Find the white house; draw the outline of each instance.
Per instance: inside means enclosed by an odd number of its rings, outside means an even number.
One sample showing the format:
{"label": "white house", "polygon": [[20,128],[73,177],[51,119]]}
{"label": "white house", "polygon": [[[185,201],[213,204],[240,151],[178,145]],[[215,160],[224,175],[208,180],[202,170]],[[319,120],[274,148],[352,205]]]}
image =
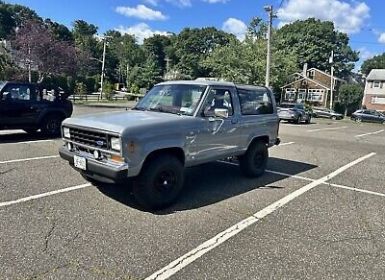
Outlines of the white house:
{"label": "white house", "polygon": [[362,104],[364,106],[368,109],[372,109],[381,111],[385,111],[385,69],[372,69],[366,79],[365,89]]}

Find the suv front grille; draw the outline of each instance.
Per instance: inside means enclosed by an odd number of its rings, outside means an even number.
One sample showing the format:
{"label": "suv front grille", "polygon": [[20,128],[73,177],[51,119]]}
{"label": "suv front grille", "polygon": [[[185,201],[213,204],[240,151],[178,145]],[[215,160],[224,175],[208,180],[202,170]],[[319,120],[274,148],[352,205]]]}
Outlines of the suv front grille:
{"label": "suv front grille", "polygon": [[70,138],[73,142],[97,148],[107,150],[109,149],[109,139],[108,134],[105,133],[93,132],[86,130],[75,128],[70,128]]}

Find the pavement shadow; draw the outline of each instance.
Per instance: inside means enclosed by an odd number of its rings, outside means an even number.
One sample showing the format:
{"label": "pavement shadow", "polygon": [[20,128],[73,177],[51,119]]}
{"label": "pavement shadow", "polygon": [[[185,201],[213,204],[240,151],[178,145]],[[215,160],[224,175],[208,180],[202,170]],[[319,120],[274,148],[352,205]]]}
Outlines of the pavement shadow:
{"label": "pavement shadow", "polygon": [[31,141],[47,140],[51,140],[60,139],[57,137],[50,137],[39,132],[33,134],[29,134],[23,131],[21,131],[17,130],[17,131],[6,134],[1,134],[0,137],[0,144],[24,142]]}
{"label": "pavement shadow", "polygon": [[[185,185],[181,195],[175,204],[164,210],[153,212],[157,215],[166,215],[181,211],[189,210],[203,207],[209,205],[258,189],[281,189],[282,187],[276,186],[275,183],[285,178],[285,176],[268,172],[262,176],[254,179],[244,177],[241,173],[238,166],[221,162],[210,163],[187,169],[185,173]],[[103,194],[121,203],[139,210],[143,210],[136,202],[130,190],[129,186],[99,185],[98,188]],[[301,162],[294,161],[271,157],[268,164],[269,169],[294,175],[316,168],[317,166]]]}

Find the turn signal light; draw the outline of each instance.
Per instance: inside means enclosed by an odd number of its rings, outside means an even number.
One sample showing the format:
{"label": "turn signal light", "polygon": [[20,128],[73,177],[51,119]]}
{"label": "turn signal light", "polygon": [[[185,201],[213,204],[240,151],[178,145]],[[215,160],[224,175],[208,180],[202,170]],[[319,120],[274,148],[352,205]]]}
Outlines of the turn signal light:
{"label": "turn signal light", "polygon": [[123,163],[124,161],[124,160],[121,156],[115,155],[111,155],[111,160],[116,162]]}

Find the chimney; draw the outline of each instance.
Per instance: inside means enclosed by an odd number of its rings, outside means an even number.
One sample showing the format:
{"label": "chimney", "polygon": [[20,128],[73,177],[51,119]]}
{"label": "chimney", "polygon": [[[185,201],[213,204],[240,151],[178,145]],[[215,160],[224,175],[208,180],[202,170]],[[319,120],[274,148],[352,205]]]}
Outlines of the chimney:
{"label": "chimney", "polygon": [[307,77],[307,72],[308,64],[306,63],[304,63],[303,68],[303,73],[302,73],[304,77]]}

